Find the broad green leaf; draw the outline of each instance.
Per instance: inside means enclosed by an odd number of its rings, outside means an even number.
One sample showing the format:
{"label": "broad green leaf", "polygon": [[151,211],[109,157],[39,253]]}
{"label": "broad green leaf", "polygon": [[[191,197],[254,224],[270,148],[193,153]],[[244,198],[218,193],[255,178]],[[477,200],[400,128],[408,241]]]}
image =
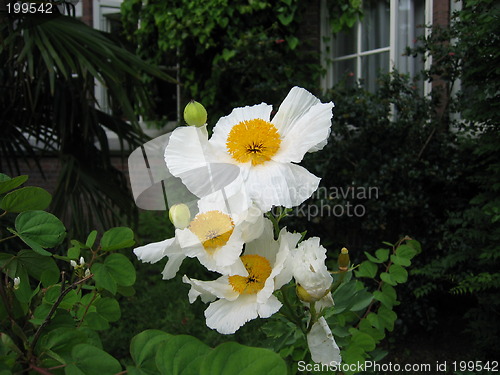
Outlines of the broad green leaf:
{"label": "broad green leaf", "polygon": [[[67,293],[59,304],[58,308],[67,310],[72,308],[78,301],[79,303],[80,298],[76,290],[72,289]],[[45,294],[43,301],[48,304],[54,304],[60,296],[61,292],[61,286],[59,283],[48,288]]]}
{"label": "broad green leaf", "polygon": [[42,281],[45,288],[52,284],[57,282],[59,278],[59,269],[53,258],[41,255],[31,250],[21,250],[16,257],[18,261],[26,267],[28,274],[37,280]]}
{"label": "broad green leaf", "polygon": [[359,311],[367,307],[373,299],[373,295],[365,290],[367,289],[363,289],[358,291],[355,295],[353,299],[351,308],[349,309],[352,311]]}
{"label": "broad green leaf", "polygon": [[358,329],[352,328],[351,327],[350,331],[352,335],[351,344],[352,345],[360,347],[365,351],[367,352],[375,349],[376,345],[374,338],[372,337],[368,334],[364,332],[359,331]]}
{"label": "broad green leaf", "polygon": [[382,305],[379,309],[377,314],[381,325],[389,331],[392,331],[394,327],[394,322],[396,321],[397,317],[396,313],[390,309],[389,309]]}
{"label": "broad green leaf", "polygon": [[134,245],[134,233],[130,228],[126,227],[115,227],[105,232],[100,242],[101,249],[104,251],[110,251],[124,248],[129,247]]}
{"label": "broad green leaf", "polygon": [[76,345],[86,341],[86,335],[82,331],[72,328],[61,327],[53,330],[44,335],[37,346],[39,348],[37,352],[43,352],[47,350],[50,350],[56,353],[66,361],[70,360],[72,348]]}
{"label": "broad green leaf", "polygon": [[410,240],[406,242],[406,246],[407,245],[411,247],[416,251],[416,255],[421,253],[422,251],[421,245],[418,241],[414,240]]}
{"label": "broad green leaf", "polygon": [[116,294],[117,288],[118,285],[125,286],[130,286],[134,284],[136,277],[135,269],[130,261],[122,254],[115,253],[108,256],[103,263],[97,263],[92,266],[92,271],[97,286],[108,290],[114,294]]}
{"label": "broad green leaf", "polygon": [[89,328],[95,330],[105,330],[110,328],[109,324],[107,320],[99,314],[96,312],[88,312],[84,319],[85,325]]}
{"label": "broad green leaf", "polygon": [[389,258],[389,254],[390,250],[388,249],[382,249],[384,248],[376,250],[375,254],[377,258],[378,259],[383,262],[387,261]]}
{"label": "broad green leaf", "polygon": [[0,208],[6,211],[19,213],[30,210],[44,210],[50,205],[52,198],[50,194],[45,190],[41,188],[29,186],[18,189],[9,193],[4,196],[0,203]]}
{"label": "broad green leaf", "polygon": [[115,374],[121,372],[122,369],[120,363],[114,357],[102,350],[89,344],[79,344],[74,346],[71,353],[71,361],[65,369],[65,375],[74,375],[78,374],[93,375]]}
{"label": "broad green leaf", "polygon": [[45,251],[40,252],[40,248],[45,249],[60,244],[66,235],[65,228],[61,221],[53,215],[44,211],[26,211],[17,216],[15,223],[15,227],[20,238],[29,246],[34,250],[42,255],[51,254]]}
{"label": "broad green leaf", "polygon": [[376,276],[378,268],[377,265],[370,261],[363,261],[355,272],[357,277],[362,277],[373,278]]}
{"label": "broad green leaf", "polygon": [[413,247],[409,245],[402,245],[398,247],[396,251],[396,255],[401,258],[407,259],[409,262],[416,254],[417,256],[417,250]]}
{"label": "broad green leaf", "polygon": [[28,180],[28,176],[26,175],[20,175],[22,176],[15,177],[11,179],[5,180],[0,180],[0,194],[3,194],[18,187]]}
{"label": "broad green leaf", "polygon": [[200,373],[200,368],[205,355],[211,351],[211,348],[193,336],[183,335],[176,336],[172,336],[170,340],[166,341],[157,351],[155,361],[160,374],[185,375],[196,375]]}
{"label": "broad green leaf", "polygon": [[121,315],[120,307],[118,301],[113,298],[106,297],[98,300],[94,304],[97,310],[97,313],[105,319],[110,322],[114,322],[120,319]]}
{"label": "broad green leaf", "polygon": [[232,375],[236,374],[241,375],[253,375],[257,374],[276,375],[287,375],[287,368],[285,363],[279,355],[271,350],[244,346],[234,342],[228,342],[220,345],[204,357],[200,370],[199,375]]}
{"label": "broad green leaf", "polygon": [[394,264],[402,266],[407,267],[411,265],[411,261],[409,259],[399,256],[395,255],[391,255],[390,259]]}
{"label": "broad green leaf", "polygon": [[389,269],[389,273],[392,279],[393,280],[398,283],[402,283],[406,282],[408,277],[408,273],[405,268],[401,267],[400,265],[394,264],[392,265],[391,265]]}
{"label": "broad green leaf", "polygon": [[80,250],[82,250],[78,247],[72,247],[68,249],[68,258],[74,260],[78,259],[80,255]]}
{"label": "broad green leaf", "polygon": [[93,244],[94,245],[97,235],[97,231],[95,230],[93,230],[88,236],[85,244],[88,248],[92,248]]}
{"label": "broad green leaf", "polygon": [[161,343],[166,342],[172,338],[172,336],[160,330],[146,330],[133,337],[130,344],[130,350],[131,356],[137,368],[142,368],[152,370],[156,370],[155,357]]}
{"label": "broad green leaf", "polygon": [[380,274],[380,276],[381,280],[393,286],[397,285],[397,282],[392,278],[391,274],[387,273],[388,272],[384,272]]}

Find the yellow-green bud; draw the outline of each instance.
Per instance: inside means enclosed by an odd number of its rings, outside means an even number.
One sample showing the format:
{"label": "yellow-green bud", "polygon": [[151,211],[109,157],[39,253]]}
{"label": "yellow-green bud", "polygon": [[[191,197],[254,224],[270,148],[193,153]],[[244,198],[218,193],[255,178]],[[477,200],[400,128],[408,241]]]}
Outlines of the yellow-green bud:
{"label": "yellow-green bud", "polygon": [[189,225],[191,217],[190,211],[188,206],[184,204],[175,204],[170,208],[169,213],[169,218],[176,228],[180,229],[184,229]]}
{"label": "yellow-green bud", "polygon": [[348,249],[344,247],[345,248],[342,248],[341,252],[338,258],[338,267],[341,272],[346,272],[348,269],[350,261]]}
{"label": "yellow-green bud", "polygon": [[199,127],[203,125],[207,122],[207,112],[203,105],[198,102],[191,100],[186,106],[184,110],[184,119],[187,124],[191,126],[195,126]]}
{"label": "yellow-green bud", "polygon": [[307,292],[305,288],[304,288],[299,284],[297,284],[296,287],[296,293],[299,299],[304,302],[313,302],[317,299],[315,299]]}

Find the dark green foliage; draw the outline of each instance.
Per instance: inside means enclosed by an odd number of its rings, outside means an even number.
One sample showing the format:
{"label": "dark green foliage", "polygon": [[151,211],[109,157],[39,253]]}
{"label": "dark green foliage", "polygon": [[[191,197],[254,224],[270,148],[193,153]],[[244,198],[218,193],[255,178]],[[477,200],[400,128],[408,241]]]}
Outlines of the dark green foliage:
{"label": "dark green foliage", "polygon": [[[95,219],[104,227],[115,225],[126,216],[131,222],[134,212],[133,199],[128,191],[126,181],[122,173],[110,164],[107,131],[112,131],[118,135],[122,148],[138,146],[145,138],[137,121],[134,108],[140,107],[147,112],[151,108],[149,96],[142,82],[142,74],[151,74],[165,80],[170,78],[158,70],[151,67],[113,41],[105,34],[91,28],[71,17],[61,16],[39,22],[35,19],[27,17],[14,21],[1,14],[0,39],[0,118],[2,135],[0,139],[0,167],[15,171],[19,166],[19,160],[34,159],[35,164],[41,155],[56,154],[62,165],[51,209],[68,224],[71,230],[82,236],[90,230]],[[95,79],[108,89],[109,100],[115,111],[111,114],[98,107],[94,91]]]}

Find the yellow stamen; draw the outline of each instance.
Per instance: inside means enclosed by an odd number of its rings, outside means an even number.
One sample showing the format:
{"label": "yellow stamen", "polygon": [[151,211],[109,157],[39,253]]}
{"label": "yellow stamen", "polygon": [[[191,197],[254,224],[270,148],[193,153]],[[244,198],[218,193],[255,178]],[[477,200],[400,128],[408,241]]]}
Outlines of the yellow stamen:
{"label": "yellow stamen", "polygon": [[242,255],[241,259],[249,275],[245,277],[237,275],[229,276],[228,280],[234,290],[240,294],[256,294],[263,288],[267,279],[270,275],[272,270],[270,263],[266,258],[258,255]]}
{"label": "yellow stamen", "polygon": [[226,144],[228,152],[236,162],[244,163],[251,162],[253,166],[258,165],[270,160],[276,154],[280,147],[281,141],[280,136],[275,126],[269,122],[261,119],[252,119],[254,120],[243,121],[234,126],[229,133]]}
{"label": "yellow stamen", "polygon": [[196,235],[199,239],[207,252],[212,253],[227,243],[234,229],[234,224],[230,216],[219,211],[214,210],[198,214],[191,222],[189,226],[190,231]]}

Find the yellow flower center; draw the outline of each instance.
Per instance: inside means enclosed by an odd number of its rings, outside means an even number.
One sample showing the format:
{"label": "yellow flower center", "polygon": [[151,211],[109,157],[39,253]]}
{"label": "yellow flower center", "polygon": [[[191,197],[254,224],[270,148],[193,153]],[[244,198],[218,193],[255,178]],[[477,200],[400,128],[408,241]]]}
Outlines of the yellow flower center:
{"label": "yellow flower center", "polygon": [[229,276],[228,280],[234,290],[240,294],[255,294],[263,288],[267,279],[270,275],[272,270],[270,263],[266,258],[258,255],[242,255],[241,259],[249,275],[245,277],[237,275]]}
{"label": "yellow flower center", "polygon": [[234,224],[230,216],[219,211],[215,210],[198,214],[191,222],[188,228],[198,237],[206,251],[212,253],[227,243],[234,229]]}
{"label": "yellow flower center", "polygon": [[269,122],[261,119],[251,119],[253,120],[243,121],[234,126],[229,133],[226,144],[228,152],[236,162],[245,163],[251,161],[253,166],[258,165],[270,160],[272,156],[276,154],[279,149],[281,142],[280,136],[275,126]]}

